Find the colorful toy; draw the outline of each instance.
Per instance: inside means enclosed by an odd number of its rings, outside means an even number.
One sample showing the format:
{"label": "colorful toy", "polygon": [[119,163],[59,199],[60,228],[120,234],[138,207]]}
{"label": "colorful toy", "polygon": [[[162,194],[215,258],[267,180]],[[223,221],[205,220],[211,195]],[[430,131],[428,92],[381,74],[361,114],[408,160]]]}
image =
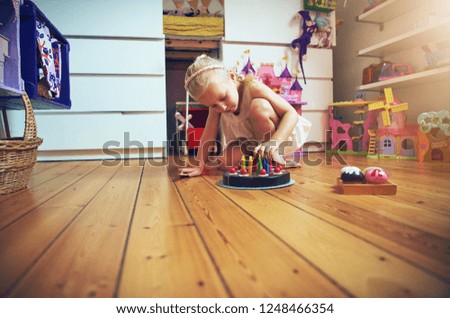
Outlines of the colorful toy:
{"label": "colorful toy", "polygon": [[380,77],[381,70],[384,64],[391,63],[389,62],[382,62],[384,63],[372,64],[367,67],[363,69],[363,73],[362,82],[363,85],[371,83],[376,82],[379,80],[379,75]]}
{"label": "colorful toy", "polygon": [[390,79],[406,75],[413,74],[413,68],[411,64],[407,63],[394,63],[387,61],[381,63],[377,64],[373,64],[363,69],[363,76],[362,81],[363,85],[371,83]]}
{"label": "colorful toy", "polygon": [[429,69],[437,67],[445,66],[450,64],[450,40],[440,41],[435,43],[422,46],[422,49],[425,53],[425,57],[427,65],[426,69]]}
{"label": "colorful toy", "polygon": [[369,144],[368,157],[375,158],[381,157],[382,158],[409,159],[416,159],[417,129],[417,125],[406,125],[406,112],[404,111],[408,109],[408,104],[394,99],[391,88],[385,88],[385,101],[380,101],[369,104],[369,110],[374,110],[383,109],[379,114],[377,129],[370,129],[369,132],[370,137]]}
{"label": "colorful toy", "polygon": [[379,147],[377,156],[383,158],[406,159],[416,159],[417,131],[417,125],[406,125],[400,129],[394,129],[390,128],[378,129],[376,133],[378,138]]}
{"label": "colorful toy", "polygon": [[275,75],[274,70],[274,64],[272,63],[261,63],[257,73],[257,78],[277,93],[280,93],[280,86],[281,86],[279,78]]}
{"label": "colorful toy", "polygon": [[364,181],[364,175],[361,170],[357,167],[353,166],[348,166],[341,169],[341,180],[345,183],[360,183]]}
{"label": "colorful toy", "polygon": [[413,69],[411,64],[409,63],[393,63],[389,64],[384,64],[381,70],[380,76],[379,76],[378,80],[381,81],[390,79],[402,76],[411,74],[413,73]]}
{"label": "colorful toy", "polygon": [[308,10],[316,11],[329,12],[334,11],[336,8],[336,4],[337,0],[304,0],[304,8]]}
{"label": "colorful toy", "polygon": [[301,103],[302,95],[303,88],[301,86],[298,81],[297,74],[296,76],[294,82],[291,87],[289,93],[289,97],[287,101],[290,102],[298,104]]}
{"label": "colorful toy", "polygon": [[316,30],[317,26],[312,20],[308,11],[298,11],[297,16],[301,17],[303,21],[302,24],[302,33],[300,37],[292,41],[291,46],[295,49],[299,49],[299,61],[304,81],[306,85],[305,72],[304,74],[303,62],[307,57],[307,48],[308,44],[310,44],[312,36]]}
{"label": "colorful toy", "polygon": [[368,183],[380,184],[385,183],[388,181],[388,175],[382,168],[378,167],[368,167],[363,170],[363,172],[365,181]]}
{"label": "colorful toy", "polygon": [[280,75],[279,78],[280,82],[281,96],[285,99],[287,100],[289,98],[291,85],[292,81],[292,75],[291,75],[287,66],[287,56],[283,57],[283,58],[286,62],[285,67],[283,71]]}
{"label": "colorful toy", "polygon": [[383,169],[379,167],[368,167],[361,171],[358,167],[349,166],[341,169],[341,177],[337,179],[337,188],[342,194],[361,195],[395,195],[397,191],[397,186],[389,181],[388,173]]}
{"label": "colorful toy", "polygon": [[243,53],[248,54],[248,57],[247,62],[243,69],[241,71],[241,75],[246,76],[249,74],[256,74],[256,72],[254,68],[253,67],[252,63],[250,59],[250,50],[243,51],[245,52]]}
{"label": "colorful toy", "polygon": [[[294,180],[290,180],[290,173],[285,170],[279,165],[272,167],[272,161],[270,157],[259,158],[255,161],[252,156],[247,157],[243,156],[241,159],[240,167],[233,167],[228,170],[230,171],[225,172],[221,181],[219,181],[219,185],[227,188],[252,190],[253,189],[270,189],[288,186],[294,184]],[[256,163],[256,170],[254,166]]]}
{"label": "colorful toy", "polygon": [[382,109],[382,118],[384,126],[391,126],[391,112],[399,112],[404,111],[408,109],[408,103],[397,103],[394,99],[393,94],[391,88],[385,88],[384,90],[385,100],[371,103],[368,106],[369,110],[373,110]]}
{"label": "colorful toy", "polygon": [[[361,99],[357,99],[354,101],[338,102],[329,104],[328,112],[329,114],[329,124],[331,131],[331,151],[336,151],[352,153],[366,154],[369,142],[369,132],[370,128],[376,125],[376,114],[373,112],[368,112],[366,106],[372,102]],[[349,115],[354,114],[346,121],[344,121],[344,115]]]}
{"label": "colorful toy", "polygon": [[437,162],[435,161],[450,163],[450,111],[446,110],[436,112],[426,112],[419,115],[417,121],[419,125],[418,140],[418,160],[421,162],[425,161],[428,162]]}

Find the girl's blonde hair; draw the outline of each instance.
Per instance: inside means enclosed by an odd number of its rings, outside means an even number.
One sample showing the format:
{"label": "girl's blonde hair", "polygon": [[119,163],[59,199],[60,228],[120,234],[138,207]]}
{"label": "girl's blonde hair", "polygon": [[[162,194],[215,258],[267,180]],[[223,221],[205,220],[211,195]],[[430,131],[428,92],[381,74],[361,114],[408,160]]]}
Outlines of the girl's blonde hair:
{"label": "girl's blonde hair", "polygon": [[242,82],[246,85],[250,85],[256,79],[254,75],[250,74],[245,77],[231,70],[229,70],[219,61],[204,54],[202,54],[196,58],[196,60],[188,68],[185,75],[185,89],[190,95],[190,96],[196,100],[203,94],[204,90],[208,85],[212,79],[220,81],[225,81],[230,79],[230,73],[233,73],[235,80]]}
{"label": "girl's blonde hair", "polygon": [[189,93],[191,97],[197,100],[202,94],[204,90],[208,85],[212,79],[220,81],[225,81],[230,79],[229,73],[225,66],[217,60],[203,54],[198,56],[194,62],[194,63],[189,66],[186,72],[185,79],[185,88]]}

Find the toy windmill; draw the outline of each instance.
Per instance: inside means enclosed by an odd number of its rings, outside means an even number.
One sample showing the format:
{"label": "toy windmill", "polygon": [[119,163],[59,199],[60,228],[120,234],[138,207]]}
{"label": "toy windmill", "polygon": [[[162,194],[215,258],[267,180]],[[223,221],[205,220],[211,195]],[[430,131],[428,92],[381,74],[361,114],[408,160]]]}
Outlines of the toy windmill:
{"label": "toy windmill", "polygon": [[396,104],[393,95],[392,88],[384,88],[385,101],[380,101],[371,103],[368,105],[368,109],[371,110],[383,109],[382,112],[382,118],[384,126],[390,126],[391,124],[390,116],[390,112],[397,112],[404,111],[408,109],[408,104],[404,103]]}

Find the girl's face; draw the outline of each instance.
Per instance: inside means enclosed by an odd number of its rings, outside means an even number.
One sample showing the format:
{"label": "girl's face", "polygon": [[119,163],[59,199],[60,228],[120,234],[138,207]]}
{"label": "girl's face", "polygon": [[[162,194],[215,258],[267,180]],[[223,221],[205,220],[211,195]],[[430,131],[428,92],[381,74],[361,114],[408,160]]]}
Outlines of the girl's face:
{"label": "girl's face", "polygon": [[228,112],[235,113],[238,109],[239,97],[237,88],[235,83],[231,79],[228,81],[222,81],[212,80],[205,89],[204,92],[197,101],[202,104],[208,106],[210,109],[219,113]]}

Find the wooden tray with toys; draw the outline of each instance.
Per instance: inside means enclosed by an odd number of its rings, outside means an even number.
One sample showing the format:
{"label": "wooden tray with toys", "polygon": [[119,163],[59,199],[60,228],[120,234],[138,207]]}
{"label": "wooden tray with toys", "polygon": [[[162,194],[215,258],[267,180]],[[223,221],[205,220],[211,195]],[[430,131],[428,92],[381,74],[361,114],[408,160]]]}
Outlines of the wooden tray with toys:
{"label": "wooden tray with toys", "polygon": [[378,167],[368,167],[362,172],[358,167],[344,167],[341,171],[341,177],[337,179],[337,188],[342,194],[351,195],[395,195],[397,192],[397,186],[389,181],[387,174],[384,170]]}

